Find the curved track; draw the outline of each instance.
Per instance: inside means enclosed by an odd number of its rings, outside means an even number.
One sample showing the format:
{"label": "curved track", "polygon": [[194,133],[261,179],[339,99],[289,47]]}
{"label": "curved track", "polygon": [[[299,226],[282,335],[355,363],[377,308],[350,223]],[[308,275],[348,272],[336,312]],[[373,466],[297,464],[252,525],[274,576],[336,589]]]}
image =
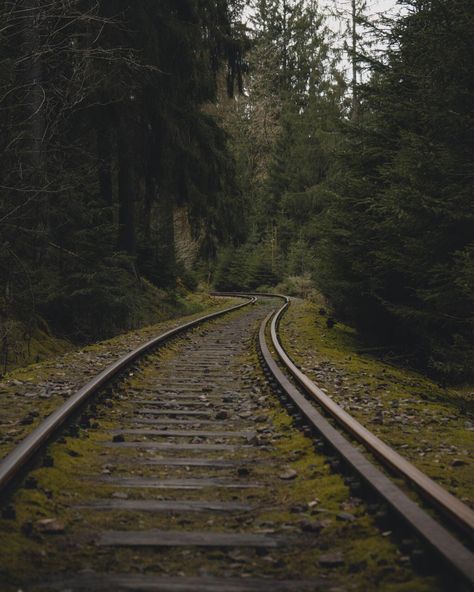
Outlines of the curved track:
{"label": "curved track", "polygon": [[72,396],[60,407],[48,417],[8,455],[0,462],[0,497],[12,482],[14,478],[24,470],[28,463],[58,432],[67,421],[100,389],[117,377],[123,370],[158,346],[164,344],[170,339],[203,323],[239,309],[255,301],[255,297],[240,296],[249,301],[205,316],[182,325],[154,338],[122,357],[99,374]]}
{"label": "curved track", "polygon": [[[410,533],[415,533],[444,563],[446,568],[468,585],[474,584],[473,554],[402,491],[317,411],[315,403],[373,452],[384,465],[402,474],[471,536],[472,512],[426,477],[337,406],[293,364],[278,338],[278,323],[290,303],[288,297],[278,310],[274,295],[264,294],[264,303],[242,310],[257,297],[240,294],[247,302],[201,318],[156,337],[117,361],[77,392],[27,437],[0,465],[0,494],[18,504],[20,513],[35,512],[39,497],[46,500],[46,508],[62,508],[68,528],[49,518],[21,525],[22,535],[12,524],[11,535],[28,545],[31,537],[34,557],[37,542],[46,546],[47,554],[39,568],[14,585],[31,584],[28,590],[127,590],[259,592],[263,590],[314,591],[340,584],[333,568],[345,565],[339,554],[322,555],[318,545],[348,545],[347,536],[359,536],[357,527],[340,529],[342,540],[325,538],[326,521],[312,520],[320,510],[300,501],[300,487],[320,488],[312,467],[323,461],[313,450],[314,440],[321,451],[323,439],[333,459],[335,454],[382,503],[389,506]],[[260,358],[273,392],[266,391],[251,360],[252,331],[258,326]],[[284,420],[285,413],[271,393],[278,393],[306,425],[304,438]],[[16,501],[15,494],[29,466],[35,476],[22,483],[36,491],[29,503]],[[305,519],[264,519],[282,505],[299,514]],[[54,469],[38,468],[47,447],[59,464]],[[92,401],[94,405],[79,428],[66,430]],[[287,467],[303,454],[315,460],[305,461],[297,471]],[[166,551],[166,566],[156,571],[156,552]],[[50,491],[51,473],[64,482],[57,491]],[[59,566],[62,544],[70,551],[67,565]],[[94,567],[92,573],[73,573],[83,562]],[[304,447],[287,455],[294,440]],[[357,520],[353,515],[341,512],[341,520]],[[104,386],[115,395],[103,401]],[[59,535],[54,542],[48,536],[48,532]],[[79,459],[71,465],[68,456]],[[201,567],[210,563],[209,573]],[[61,576],[50,577],[57,570]]]}
{"label": "curved track", "polygon": [[340,426],[364,445],[367,449],[375,454],[385,467],[392,469],[404,476],[408,483],[414,487],[466,533],[472,541],[474,533],[474,514],[470,508],[437,484],[364,427],[340,407],[311,381],[293,362],[282,346],[278,334],[278,323],[291,302],[284,296],[285,303],[276,314],[270,316],[262,323],[259,336],[259,343],[264,362],[274,378],[307,421],[330,446],[337,455],[413,530],[446,564],[452,568],[470,585],[474,585],[474,555],[448,531],[412,500],[332,426],[288,379],[278,366],[268,347],[265,332],[272,316],[270,332],[271,342],[282,365],[303,389],[306,394],[334,418]]}

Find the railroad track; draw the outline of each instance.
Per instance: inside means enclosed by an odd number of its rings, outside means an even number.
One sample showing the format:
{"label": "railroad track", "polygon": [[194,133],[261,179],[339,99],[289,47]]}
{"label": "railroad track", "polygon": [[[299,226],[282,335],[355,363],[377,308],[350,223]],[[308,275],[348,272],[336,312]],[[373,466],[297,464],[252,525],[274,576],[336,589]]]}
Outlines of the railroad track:
{"label": "railroad track", "polygon": [[[410,582],[413,590],[467,589],[474,581],[472,553],[406,495],[317,410],[311,399],[315,397],[336,417],[337,411],[288,359],[278,340],[277,324],[285,309],[273,298],[248,298],[243,304],[202,319],[154,339],[111,366],[72,397],[0,464],[0,493],[4,499],[1,527],[0,578],[5,590],[98,590],[221,591],[225,592],[370,589]],[[426,576],[413,569],[409,559],[422,559],[412,533],[445,565],[442,569],[424,565]],[[435,492],[437,506],[448,500],[448,515],[470,535],[470,511]],[[395,530],[394,522],[402,522],[405,534],[392,541],[388,531]],[[367,506],[386,522],[382,534]],[[299,429],[277,398],[290,408]],[[395,520],[382,510],[385,506],[397,515]],[[380,454],[380,444],[372,442],[372,450]],[[257,331],[259,364],[255,353]],[[351,433],[361,437],[352,424]],[[431,485],[424,481],[426,495]],[[342,470],[346,482],[336,474]]]}

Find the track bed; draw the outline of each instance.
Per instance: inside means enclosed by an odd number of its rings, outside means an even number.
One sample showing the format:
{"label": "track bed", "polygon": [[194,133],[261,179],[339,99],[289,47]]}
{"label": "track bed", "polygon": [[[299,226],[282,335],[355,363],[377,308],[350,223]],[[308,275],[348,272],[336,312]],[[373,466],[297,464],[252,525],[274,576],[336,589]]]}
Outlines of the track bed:
{"label": "track bed", "polygon": [[390,531],[379,528],[362,500],[351,494],[342,477],[331,472],[327,457],[315,451],[314,438],[299,430],[264,378],[257,359],[256,338],[261,322],[276,305],[269,299],[213,321],[175,339],[126,371],[126,376],[105,391],[64,435],[48,447],[47,453],[12,496],[1,523],[0,572],[4,590],[140,590],[204,592],[388,590],[442,590],[443,582],[432,572],[423,576],[413,568],[406,549],[391,540]]}

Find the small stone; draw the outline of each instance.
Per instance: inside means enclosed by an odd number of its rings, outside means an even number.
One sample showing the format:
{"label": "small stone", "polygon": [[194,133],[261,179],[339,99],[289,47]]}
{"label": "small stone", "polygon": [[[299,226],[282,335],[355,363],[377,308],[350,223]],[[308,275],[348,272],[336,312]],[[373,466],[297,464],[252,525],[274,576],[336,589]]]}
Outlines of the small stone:
{"label": "small stone", "polygon": [[304,520],[300,522],[300,527],[303,532],[311,532],[313,533],[321,531],[324,526],[321,521],[316,521]]}
{"label": "small stone", "polygon": [[227,419],[229,416],[228,412],[223,410],[220,410],[216,415],[216,419],[221,420]]}
{"label": "small stone", "polygon": [[354,562],[349,565],[349,573],[358,573],[366,570],[367,568],[367,561],[363,560],[355,562]]}
{"label": "small stone", "polygon": [[347,512],[341,512],[337,514],[337,519],[344,521],[348,521],[351,522],[356,520],[356,518],[354,515]]}
{"label": "small stone", "polygon": [[307,504],[294,504],[290,506],[290,512],[293,513],[301,513],[306,512],[308,508]]}
{"label": "small stone", "polygon": [[301,449],[296,449],[290,453],[291,455],[294,459],[298,459],[306,455],[306,451]]}
{"label": "small stone", "polygon": [[125,501],[129,497],[127,493],[123,492],[114,492],[112,495],[113,498],[120,499],[124,499]]}
{"label": "small stone", "polygon": [[33,422],[33,418],[30,416],[26,416],[19,422],[21,426],[22,425],[31,425]]}
{"label": "small stone", "polygon": [[125,438],[123,434],[116,434],[115,436],[114,434],[112,441],[115,443],[125,442]]}
{"label": "small stone", "polygon": [[248,476],[250,473],[249,469],[246,467],[239,467],[237,470],[237,474],[242,477],[244,476]]}
{"label": "small stone", "polygon": [[51,518],[43,519],[36,522],[35,525],[36,528],[39,532],[47,534],[59,534],[64,533],[65,527],[63,523],[55,519]]}
{"label": "small stone", "polygon": [[296,470],[289,468],[279,474],[279,478],[283,480],[292,480],[296,478],[298,474]]}
{"label": "small stone", "polygon": [[255,418],[255,422],[259,423],[263,423],[266,422],[266,418],[267,419],[265,415],[260,415],[256,417]]}
{"label": "small stone", "polygon": [[466,460],[457,458],[451,462],[451,466],[453,467],[457,467],[464,466],[468,465],[468,462]]}
{"label": "small stone", "polygon": [[342,566],[345,562],[342,553],[338,552],[330,553],[321,555],[318,560],[319,566],[326,567],[330,568]]}

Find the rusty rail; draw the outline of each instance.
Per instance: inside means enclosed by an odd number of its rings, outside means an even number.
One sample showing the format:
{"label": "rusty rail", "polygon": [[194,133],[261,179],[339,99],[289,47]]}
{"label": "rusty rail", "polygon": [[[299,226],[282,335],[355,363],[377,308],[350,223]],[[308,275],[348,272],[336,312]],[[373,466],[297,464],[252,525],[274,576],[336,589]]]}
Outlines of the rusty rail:
{"label": "rusty rail", "polygon": [[[259,335],[259,346],[263,362],[279,385],[309,423],[329,444],[343,460],[428,546],[470,586],[474,585],[474,554],[415,502],[408,497],[399,487],[352,444],[318,412],[314,405],[284,374],[270,352],[266,339],[266,330],[272,314],[270,314],[261,325]],[[285,303],[273,316],[270,331],[272,345],[284,367],[309,396],[317,402],[341,425],[377,456],[386,465],[400,473],[450,518],[463,527],[464,531],[472,537],[473,513],[468,507],[425,475],[360,424],[317,387],[306,375],[297,368],[283,348],[278,336],[278,323],[290,303],[289,298],[284,297]]]}
{"label": "rusty rail", "polygon": [[307,393],[319,403],[343,428],[349,432],[386,465],[402,476],[443,513],[466,533],[470,538],[474,538],[474,513],[469,507],[430,478],[379,438],[372,433],[338,405],[327,395],[296,366],[282,346],[278,333],[278,323],[291,302],[287,301],[284,305],[274,316],[271,325],[271,337],[273,345],[280,359],[291,374]]}
{"label": "rusty rail", "polygon": [[155,347],[164,343],[173,337],[195,327],[200,324],[239,309],[256,301],[255,297],[240,295],[248,301],[208,315],[206,315],[170,330],[152,339],[125,355],[109,366],[74,394],[62,405],[51,414],[3,459],[0,463],[0,496],[4,493],[13,480],[25,467],[28,463],[52,438],[71,417],[81,407],[102,387],[113,379],[125,368],[137,359]]}

